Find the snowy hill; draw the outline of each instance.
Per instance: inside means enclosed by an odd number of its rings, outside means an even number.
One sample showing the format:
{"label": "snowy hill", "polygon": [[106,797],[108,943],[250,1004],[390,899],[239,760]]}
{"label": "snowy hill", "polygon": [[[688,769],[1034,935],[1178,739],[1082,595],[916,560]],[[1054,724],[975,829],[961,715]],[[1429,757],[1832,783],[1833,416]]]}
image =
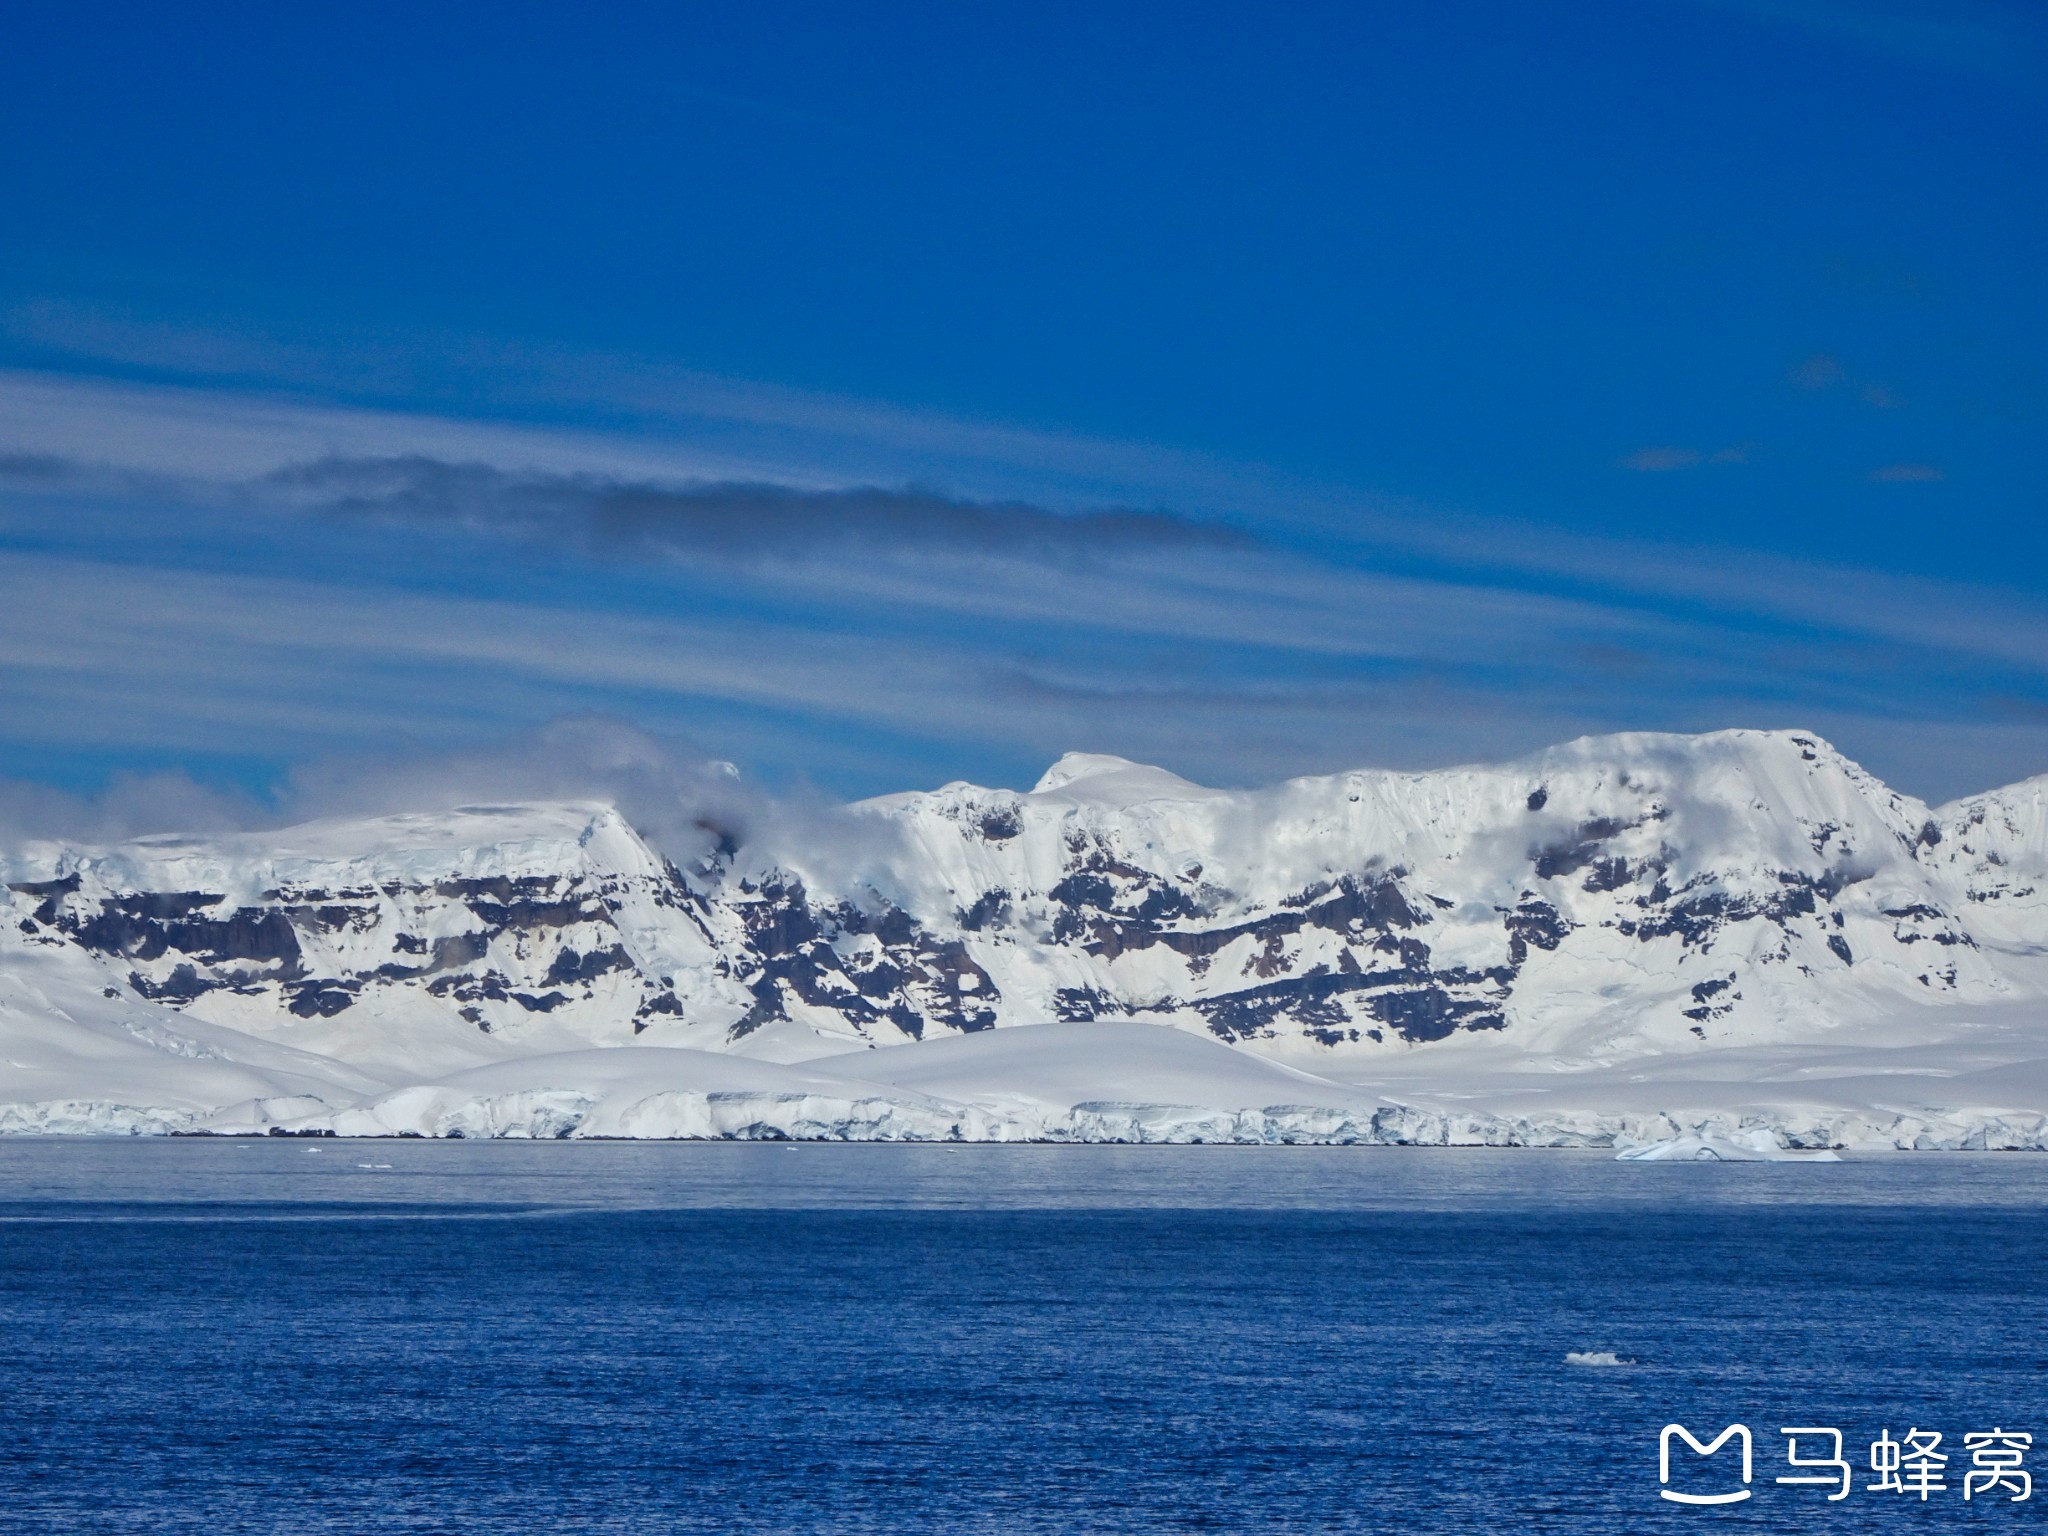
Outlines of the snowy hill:
{"label": "snowy hill", "polygon": [[[1026,793],[959,785],[861,803],[835,820],[729,837],[707,823],[702,849],[669,859],[604,804],[506,806],[306,826],[213,840],[155,838],[103,849],[39,844],[8,850],[0,968],[0,1100],[18,1125],[176,1123],[235,1103],[279,1102],[245,1117],[307,1121],[412,1092],[376,1125],[432,1130],[508,1071],[496,1094],[555,1096],[547,1125],[578,1127],[632,1085],[589,1064],[617,1046],[674,1095],[679,1070],[703,1102],[891,1104],[931,1134],[1070,1134],[1085,1103],[1287,1112],[1259,1132],[1372,1139],[1462,1085],[1513,1098],[1516,1072],[1547,1071],[1552,1133],[1607,1135],[1661,1105],[1616,1083],[1771,1079],[1819,1051],[1852,1076],[1857,1050],[1934,1050],[1905,1073],[1932,1082],[1950,1055],[2017,1086],[2048,1008],[2048,778],[1932,810],[1889,789],[1809,733],[1591,737],[1506,766],[1329,775],[1250,792],[1218,792],[1116,757],[1068,755]],[[1091,1048],[1123,1061],[1131,1092],[1005,1096],[1008,1080],[1070,1080]],[[1194,1080],[1158,1054],[1181,1038],[1109,1024],[1180,1030],[1242,1090],[1168,1088]],[[995,1031],[953,1078],[875,1071]],[[1536,1122],[1474,1108],[1473,1136],[1544,1139]],[[1750,1086],[1728,1104],[1819,1104],[1827,1095]],[[641,1119],[702,1135],[718,1116],[671,1107]],[[2048,1105],[1946,1105],[2012,1124]],[[1560,1073],[1584,1091],[1569,1104],[1555,1092]]]}

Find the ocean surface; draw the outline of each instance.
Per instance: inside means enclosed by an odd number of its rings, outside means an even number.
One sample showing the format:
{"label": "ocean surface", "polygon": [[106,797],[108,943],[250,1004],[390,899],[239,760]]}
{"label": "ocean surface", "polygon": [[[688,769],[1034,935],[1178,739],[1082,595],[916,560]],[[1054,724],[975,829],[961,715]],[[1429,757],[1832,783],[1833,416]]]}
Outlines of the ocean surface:
{"label": "ocean surface", "polygon": [[[2048,1437],[2048,1155],[1921,1154],[1826,1165],[1622,1165],[1598,1153],[1469,1150],[15,1139],[0,1141],[0,1533],[854,1533],[1927,1531],[2042,1527],[2048,1495],[2011,1504],[2012,1486],[1964,1502],[1965,1434],[2000,1429]],[[1946,1486],[1927,1497],[1868,1489],[1870,1443],[1937,1430]],[[1674,1445],[1671,1490],[1753,1495],[1713,1509],[1660,1499],[1658,1432],[1675,1421],[1705,1441],[1736,1422],[1751,1429],[1754,1477],[1742,1484],[1738,1440],[1705,1458]],[[1785,1426],[1841,1429],[1855,1491],[1789,1485]],[[1629,1365],[1568,1364],[1605,1351]]]}

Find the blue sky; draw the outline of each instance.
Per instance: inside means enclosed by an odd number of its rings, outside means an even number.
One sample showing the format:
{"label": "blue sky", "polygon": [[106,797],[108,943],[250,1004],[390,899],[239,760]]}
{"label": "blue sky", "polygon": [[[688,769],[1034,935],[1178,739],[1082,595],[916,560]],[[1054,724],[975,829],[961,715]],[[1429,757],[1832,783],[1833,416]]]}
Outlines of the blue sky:
{"label": "blue sky", "polygon": [[971,778],[1024,784],[1063,749],[1118,750],[1215,782],[1505,756],[1586,731],[1804,725],[1932,800],[2048,770],[2048,163],[2048,18],[2034,5],[1809,1],[1447,4],[1420,6],[314,7],[28,5],[13,12],[0,84],[0,775],[73,793],[163,772],[261,799],[310,774],[519,742],[559,716],[596,713],[837,795]]}

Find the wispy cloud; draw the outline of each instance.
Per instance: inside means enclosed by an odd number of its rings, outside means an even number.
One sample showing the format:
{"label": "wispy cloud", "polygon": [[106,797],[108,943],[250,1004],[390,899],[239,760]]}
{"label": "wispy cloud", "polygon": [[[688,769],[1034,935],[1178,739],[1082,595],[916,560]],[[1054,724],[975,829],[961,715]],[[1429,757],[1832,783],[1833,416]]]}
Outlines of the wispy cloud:
{"label": "wispy cloud", "polygon": [[1619,462],[1622,467],[1646,473],[1663,473],[1695,467],[1704,462],[1704,455],[1697,449],[1668,446],[1645,447],[1623,457]]}
{"label": "wispy cloud", "polygon": [[267,821],[274,814],[270,806],[252,796],[201,785],[181,771],[120,773],[96,793],[76,793],[28,780],[0,778],[0,865],[6,862],[4,846],[42,838],[82,842],[105,842],[164,832],[203,834],[232,831]]}
{"label": "wispy cloud", "polygon": [[[1077,746],[1157,759],[1200,779],[1239,783],[1363,763],[1411,766],[1516,753],[1583,730],[1816,723],[1885,772],[1887,744],[1956,733],[1987,756],[1919,754],[1923,793],[1977,788],[2048,742],[2048,728],[2004,716],[1982,730],[1977,699],[2048,692],[2048,615],[2012,596],[1952,583],[1460,520],[1424,509],[1352,507],[1353,541],[1291,542],[1285,526],[840,482],[800,459],[763,478],[686,443],[560,427],[485,423],[175,388],[13,376],[0,392],[0,753],[102,750],[116,760],[232,752],[296,762],[395,744],[433,754],[594,708],[699,741],[719,754],[866,792],[959,775],[1027,781],[1050,756]],[[1739,462],[1738,450],[1680,450],[1689,465]]]}
{"label": "wispy cloud", "polygon": [[1724,466],[1745,465],[1750,462],[1753,450],[1749,445],[1740,444],[1709,451],[1690,447],[1670,446],[1645,447],[1622,457],[1618,462],[1621,467],[1644,473],[1664,473],[1706,466]]}
{"label": "wispy cloud", "polygon": [[819,546],[907,544],[927,552],[951,547],[1043,552],[1245,542],[1242,535],[1222,526],[1197,522],[1160,511],[1110,509],[1063,515],[1023,502],[978,502],[913,488],[859,487],[819,490],[762,482],[717,482],[677,485],[577,474],[510,472],[483,463],[455,463],[416,454],[389,458],[327,458],[274,471],[248,489],[332,515],[460,527],[476,534],[568,542],[611,555],[798,554]]}
{"label": "wispy cloud", "polygon": [[[240,468],[414,451],[449,459],[504,462],[508,450],[523,443],[527,464],[621,474],[677,472],[708,479],[835,485],[936,480],[971,498],[1023,496],[1064,508],[1091,502],[1147,502],[1163,496],[1215,505],[1265,497],[1276,481],[1271,472],[1182,451],[733,379],[630,356],[509,344],[482,337],[311,332],[285,337],[237,327],[146,320],[69,301],[44,300],[0,312],[0,334],[75,371],[102,376],[76,385],[33,372],[0,373],[0,417],[32,411],[42,436],[75,438],[74,458],[148,461],[156,469]],[[314,434],[321,423],[337,433],[324,443]]]}
{"label": "wispy cloud", "polygon": [[1803,359],[1788,370],[1787,378],[1794,387],[1807,392],[1819,392],[1847,386],[1865,403],[1877,409],[1889,411],[1904,409],[1907,402],[1899,390],[1892,385],[1853,373],[1834,354],[1818,353]]}
{"label": "wispy cloud", "polygon": [[1797,388],[1812,391],[1828,389],[1843,382],[1847,375],[1839,359],[1831,354],[1822,353],[1809,356],[1793,366],[1788,373],[1789,380]]}
{"label": "wispy cloud", "polygon": [[1872,470],[1868,476],[1869,480],[1876,483],[1929,483],[1942,481],[1947,477],[1939,467],[1922,463],[1895,463]]}

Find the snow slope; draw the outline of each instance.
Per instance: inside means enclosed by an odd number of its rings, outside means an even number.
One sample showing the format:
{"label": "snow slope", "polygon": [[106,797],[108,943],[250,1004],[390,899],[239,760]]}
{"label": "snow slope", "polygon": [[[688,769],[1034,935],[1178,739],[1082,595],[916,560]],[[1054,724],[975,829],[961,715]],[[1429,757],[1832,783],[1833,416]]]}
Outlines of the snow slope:
{"label": "snow slope", "polygon": [[601,803],[492,806],[206,839],[154,838],[105,849],[38,844],[0,850],[0,1129],[195,1127],[432,1134],[818,1135],[1598,1142],[1767,1127],[1808,1144],[2038,1144],[2048,1076],[2048,777],[1933,810],[1888,788],[1806,732],[1587,738],[1512,764],[1421,773],[1356,772],[1226,793],[1113,757],[1070,754],[1025,793],[960,784],[861,803],[830,826],[770,827],[675,864]]}

